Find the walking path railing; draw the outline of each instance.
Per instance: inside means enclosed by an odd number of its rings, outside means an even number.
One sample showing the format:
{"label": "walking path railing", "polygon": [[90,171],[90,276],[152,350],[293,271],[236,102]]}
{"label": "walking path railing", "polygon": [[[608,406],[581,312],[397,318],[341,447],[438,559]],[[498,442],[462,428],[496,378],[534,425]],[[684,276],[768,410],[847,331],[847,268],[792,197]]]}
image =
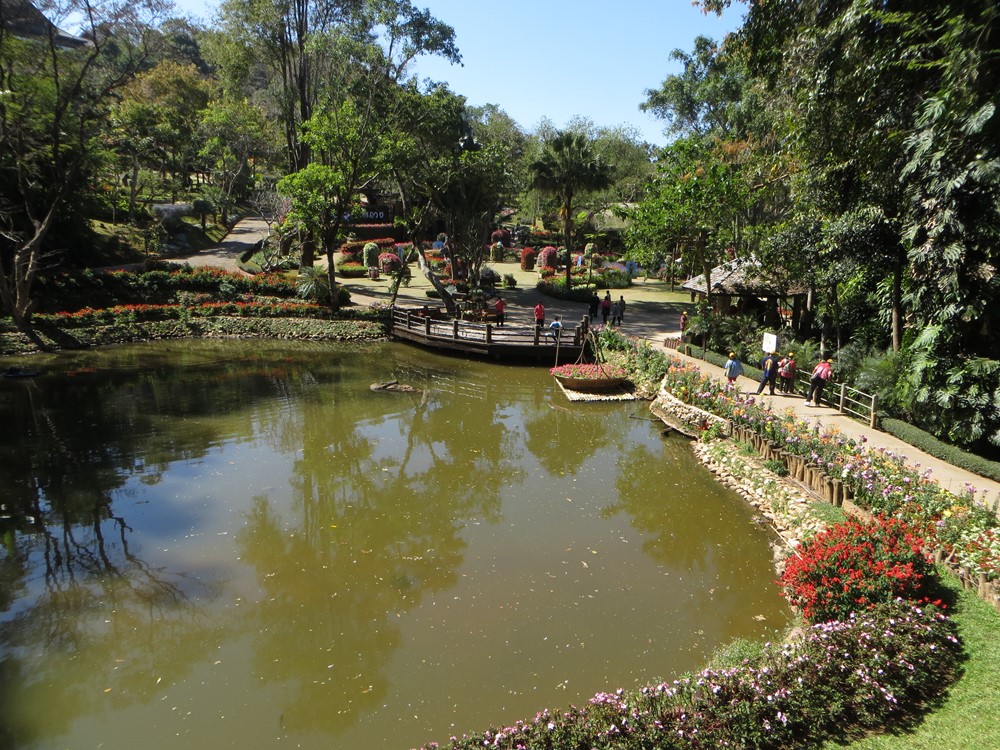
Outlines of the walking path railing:
{"label": "walking path railing", "polygon": [[[876,394],[869,394],[843,383],[837,383],[831,380],[826,385],[824,399],[841,413],[849,415],[867,424],[873,429],[877,426],[878,412],[878,398]],[[663,340],[664,347],[707,361],[703,356],[699,357],[698,353],[701,347],[683,343],[680,338],[669,337]],[[810,382],[810,374],[801,370],[796,374],[796,381],[803,386],[795,391],[808,393]],[[836,389],[839,384],[839,395]]]}

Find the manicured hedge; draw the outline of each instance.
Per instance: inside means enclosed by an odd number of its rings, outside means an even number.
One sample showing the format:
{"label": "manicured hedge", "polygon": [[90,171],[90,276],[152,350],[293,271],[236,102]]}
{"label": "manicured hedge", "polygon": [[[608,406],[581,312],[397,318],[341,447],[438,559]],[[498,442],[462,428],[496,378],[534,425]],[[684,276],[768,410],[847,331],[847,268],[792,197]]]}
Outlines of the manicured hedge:
{"label": "manicured hedge", "polygon": [[566,287],[565,278],[556,278],[540,280],[536,285],[536,290],[543,294],[554,298],[584,303],[589,303],[592,295],[597,288],[593,285],[586,285],[574,286],[568,291]]}
{"label": "manicured hedge", "polygon": [[69,312],[85,308],[102,308],[128,304],[165,304],[176,301],[179,292],[210,294],[214,296],[267,295],[282,298],[296,297],[296,287],[291,275],[275,273],[248,275],[211,267],[191,267],[183,266],[137,272],[125,271],[102,273],[89,270],[79,273],[59,273],[40,278],[37,287],[38,312]]}
{"label": "manicured hedge", "polygon": [[[296,340],[359,341],[373,341],[385,338],[389,332],[385,322],[375,317],[366,320],[350,317],[328,320],[296,318],[243,318],[231,317],[203,318],[197,317],[185,319],[132,322],[120,322],[116,324],[69,329],[46,325],[37,326],[36,333],[40,340],[51,349],[70,349],[153,340],[195,337],[222,338],[262,338]],[[0,354],[24,353],[38,350],[34,344],[25,340],[22,346],[18,346],[18,336],[5,334],[1,338]]]}
{"label": "manicured hedge", "polygon": [[909,444],[927,453],[948,463],[994,481],[1000,481],[1000,464],[943,442],[926,432],[905,422],[891,418],[884,418],[879,421],[882,429]]}

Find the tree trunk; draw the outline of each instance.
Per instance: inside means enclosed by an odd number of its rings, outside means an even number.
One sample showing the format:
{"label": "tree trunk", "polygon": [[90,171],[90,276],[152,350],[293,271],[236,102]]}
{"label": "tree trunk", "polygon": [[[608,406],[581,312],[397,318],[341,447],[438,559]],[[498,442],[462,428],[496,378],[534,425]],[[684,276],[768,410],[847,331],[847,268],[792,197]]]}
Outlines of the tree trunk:
{"label": "tree trunk", "polygon": [[902,282],[903,266],[902,259],[898,253],[893,271],[892,286],[892,297],[891,301],[892,309],[892,349],[894,353],[898,353],[901,349],[903,324],[902,323],[903,314],[902,305]]}
{"label": "tree trunk", "polygon": [[449,315],[454,317],[457,312],[457,306],[452,296],[437,277],[430,265],[427,261],[424,250],[419,244],[415,244],[418,254],[418,263],[421,271],[438,293]]}
{"label": "tree trunk", "polygon": [[310,234],[306,234],[302,239],[300,251],[300,268],[310,267],[314,265],[315,259],[315,247],[316,245],[314,237]]}
{"label": "tree trunk", "polygon": [[134,224],[135,218],[135,208],[137,200],[138,188],[139,162],[138,154],[132,153],[132,170],[130,184],[130,192],[128,210],[128,224]]}
{"label": "tree trunk", "polygon": [[572,270],[572,253],[571,249],[572,239],[572,196],[569,196],[563,208],[564,213],[563,218],[563,227],[564,241],[567,253],[566,260],[566,287],[568,293],[571,290],[572,286],[571,274]]}
{"label": "tree trunk", "polygon": [[326,243],[325,254],[327,262],[327,276],[330,292],[330,307],[333,312],[337,312],[340,308],[339,301],[334,260],[334,255],[332,243]]}

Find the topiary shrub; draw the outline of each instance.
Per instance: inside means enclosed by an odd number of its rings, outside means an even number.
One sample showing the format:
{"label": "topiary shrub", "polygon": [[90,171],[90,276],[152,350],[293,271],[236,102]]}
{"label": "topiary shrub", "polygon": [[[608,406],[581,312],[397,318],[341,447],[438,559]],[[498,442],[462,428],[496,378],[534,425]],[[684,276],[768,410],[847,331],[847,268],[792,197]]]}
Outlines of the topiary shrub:
{"label": "topiary shrub", "polygon": [[363,265],[369,268],[378,266],[379,248],[378,243],[372,242],[368,242],[363,246],[362,257]]}
{"label": "topiary shrub", "polygon": [[394,253],[389,252],[379,254],[378,259],[378,265],[383,273],[392,273],[403,265],[399,256]]}
{"label": "topiary shrub", "polygon": [[558,256],[559,252],[554,246],[545,246],[538,252],[538,266],[555,268],[558,262]]}
{"label": "topiary shrub", "polygon": [[534,250],[528,246],[522,249],[520,257],[520,267],[522,271],[531,271],[535,269],[536,254]]}

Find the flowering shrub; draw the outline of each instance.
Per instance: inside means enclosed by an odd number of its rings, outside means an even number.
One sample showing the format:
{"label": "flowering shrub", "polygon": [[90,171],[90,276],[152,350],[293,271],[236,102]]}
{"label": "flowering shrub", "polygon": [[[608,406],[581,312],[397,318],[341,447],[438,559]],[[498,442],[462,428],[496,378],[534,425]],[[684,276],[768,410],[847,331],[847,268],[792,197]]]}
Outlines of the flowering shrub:
{"label": "flowering shrub", "polygon": [[528,247],[524,247],[521,252],[520,257],[520,267],[522,271],[529,271],[534,270],[535,264],[536,254],[532,248]]}
{"label": "flowering shrub", "polygon": [[844,620],[853,612],[869,609],[878,604],[900,598],[915,602],[927,601],[928,583],[934,578],[934,569],[922,550],[924,542],[903,520],[877,518],[873,524],[851,520],[833,525],[810,540],[788,561],[781,580],[786,598],[801,610],[806,618],[812,621]]}
{"label": "flowering shrub", "polygon": [[[962,652],[951,622],[942,615],[894,601],[843,621],[815,625],[782,645],[767,645],[760,656],[732,669],[706,670],[673,682],[595,695],[586,706],[560,711],[543,710],[531,720],[451,740],[451,750],[471,750],[486,747],[511,748],[587,748],[591,750],[618,750],[622,748],[670,748],[674,750],[703,750],[707,748],[778,748],[816,745],[829,735],[884,726],[942,693],[953,678]],[[439,747],[432,742],[422,750]]]}
{"label": "flowering shrub", "polygon": [[616,365],[602,364],[568,364],[551,368],[550,373],[557,376],[588,380],[603,379],[625,378],[627,374],[624,368]]}
{"label": "flowering shrub", "polygon": [[552,246],[545,246],[539,251],[537,260],[539,266],[550,268],[555,268],[558,262],[558,250]]}
{"label": "flowering shrub", "polygon": [[556,269],[551,266],[541,266],[538,271],[538,272],[542,279],[553,277],[556,273]]}
{"label": "flowering shrub", "polygon": [[402,266],[402,262],[400,258],[397,254],[390,252],[380,253],[378,257],[378,264],[382,271],[386,273],[390,273],[396,270]]}

